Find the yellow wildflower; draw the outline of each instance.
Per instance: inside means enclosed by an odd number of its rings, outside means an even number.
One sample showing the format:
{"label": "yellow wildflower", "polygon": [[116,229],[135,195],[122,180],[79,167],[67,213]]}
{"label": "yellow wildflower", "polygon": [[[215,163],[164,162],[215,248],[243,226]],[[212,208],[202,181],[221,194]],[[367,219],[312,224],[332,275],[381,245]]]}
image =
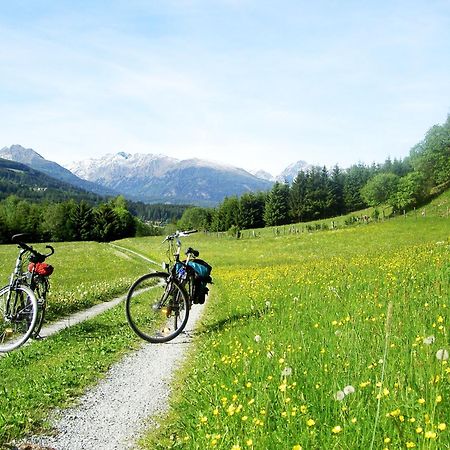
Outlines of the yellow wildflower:
{"label": "yellow wildflower", "polygon": [[342,430],[341,426],[337,425],[339,426],[335,426],[332,430],[333,433],[336,434],[340,433]]}

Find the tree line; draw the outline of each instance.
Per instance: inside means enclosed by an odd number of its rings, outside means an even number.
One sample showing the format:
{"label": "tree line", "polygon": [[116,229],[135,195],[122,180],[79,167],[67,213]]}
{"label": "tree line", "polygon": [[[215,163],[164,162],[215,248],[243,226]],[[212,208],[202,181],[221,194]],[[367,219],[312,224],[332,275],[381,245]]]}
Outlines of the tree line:
{"label": "tree line", "polygon": [[71,200],[60,202],[52,202],[34,203],[14,195],[9,196],[0,202],[0,243],[10,243],[12,235],[19,233],[27,233],[31,242],[51,241],[82,241],[95,240],[104,242],[128,237],[159,234],[160,230],[153,226],[147,224],[131,214],[126,201],[122,196],[98,204],[94,206],[83,200],[78,202]]}
{"label": "tree line", "polygon": [[409,156],[403,159],[388,159],[382,164],[365,165],[360,163],[344,170],[336,166],[330,170],[325,167],[314,167],[299,172],[291,185],[277,181],[269,192],[247,193],[241,196],[228,197],[215,208],[207,208],[195,207],[186,209],[178,224],[182,229],[195,228],[210,231],[237,231],[243,229],[282,225],[334,217],[356,211],[371,206],[388,205],[397,210],[407,210],[425,203],[435,195],[450,187],[450,114],[443,125],[435,125],[427,133],[424,139],[411,149]]}

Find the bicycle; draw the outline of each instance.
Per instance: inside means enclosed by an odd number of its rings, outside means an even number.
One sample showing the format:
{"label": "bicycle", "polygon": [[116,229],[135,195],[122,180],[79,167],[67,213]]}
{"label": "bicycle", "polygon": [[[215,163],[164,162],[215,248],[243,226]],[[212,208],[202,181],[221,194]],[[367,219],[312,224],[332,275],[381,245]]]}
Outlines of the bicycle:
{"label": "bicycle", "polygon": [[210,276],[211,266],[198,258],[199,252],[189,247],[185,252],[186,260],[180,261],[181,242],[180,238],[196,232],[197,230],[190,231],[178,231],[166,237],[162,243],[168,242],[168,251],[169,263],[163,262],[164,272],[149,273],[136,280],[130,288],[127,296],[125,305],[127,321],[132,329],[139,337],[152,343],[161,343],[170,341],[180,334],[187,324],[190,309],[193,303],[203,303],[207,292],[206,283],[213,283]]}
{"label": "bicycle", "polygon": [[[12,237],[12,241],[18,244],[19,250],[14,269],[11,275],[9,284],[0,289],[0,352],[9,352],[21,346],[30,338],[38,338],[43,322],[46,308],[48,291],[50,287],[48,278],[54,269],[45,263],[45,259],[54,253],[53,247],[47,245],[51,252],[47,254],[41,254],[21,240],[25,235],[19,234]],[[26,273],[24,272],[25,256],[29,262]]]}

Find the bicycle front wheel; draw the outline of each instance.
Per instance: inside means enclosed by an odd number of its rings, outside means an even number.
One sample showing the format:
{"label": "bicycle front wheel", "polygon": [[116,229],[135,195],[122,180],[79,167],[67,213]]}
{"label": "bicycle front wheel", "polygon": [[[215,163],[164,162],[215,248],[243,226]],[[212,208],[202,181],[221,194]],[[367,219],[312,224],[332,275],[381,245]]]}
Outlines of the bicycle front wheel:
{"label": "bicycle front wheel", "polygon": [[161,343],[169,341],[179,335],[185,327],[189,316],[189,297],[184,288],[176,281],[171,279],[167,273],[159,272],[144,275],[131,286],[126,299],[126,315],[128,323],[135,333],[143,339],[153,343]]}
{"label": "bicycle front wheel", "polygon": [[25,343],[31,335],[34,329],[37,318],[37,301],[35,296],[31,289],[25,286],[20,285],[13,288],[3,290],[0,299],[0,352],[8,352],[17,348]]}

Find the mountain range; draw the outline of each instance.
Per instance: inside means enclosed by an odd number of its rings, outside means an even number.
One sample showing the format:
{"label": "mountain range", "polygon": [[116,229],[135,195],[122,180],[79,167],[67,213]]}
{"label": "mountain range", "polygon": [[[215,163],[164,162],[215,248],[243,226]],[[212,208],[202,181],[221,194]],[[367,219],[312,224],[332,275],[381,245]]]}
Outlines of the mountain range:
{"label": "mountain range", "polygon": [[104,155],[100,158],[79,161],[63,167],[55,162],[47,160],[32,149],[27,149],[19,145],[14,145],[0,150],[0,158],[19,162],[44,173],[49,176],[89,191],[106,196],[122,194],[130,200],[154,203],[192,204],[202,206],[213,206],[221,202],[226,196],[241,195],[246,192],[268,191],[275,181],[291,182],[300,169],[306,169],[310,166],[303,161],[290,165],[277,177],[261,171],[253,174],[240,168],[199,159],[180,160],[163,155],[131,153],[122,152]]}

